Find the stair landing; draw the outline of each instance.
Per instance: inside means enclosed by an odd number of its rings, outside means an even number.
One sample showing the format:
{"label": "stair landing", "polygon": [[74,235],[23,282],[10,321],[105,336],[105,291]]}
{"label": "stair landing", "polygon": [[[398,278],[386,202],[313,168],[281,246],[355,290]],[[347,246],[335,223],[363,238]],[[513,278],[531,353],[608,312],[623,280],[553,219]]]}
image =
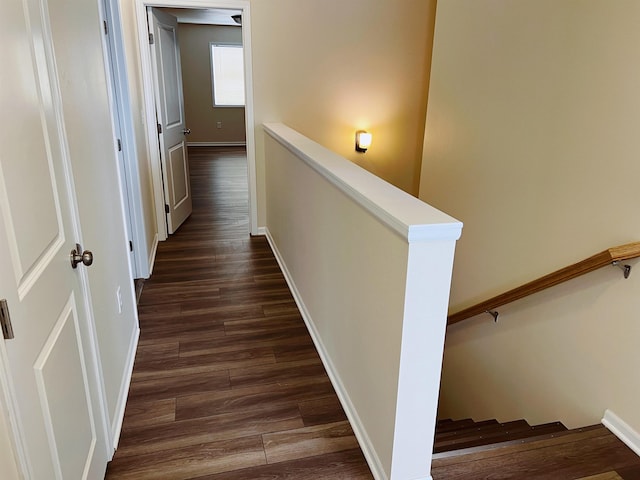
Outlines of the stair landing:
{"label": "stair landing", "polygon": [[[503,442],[485,444],[443,452],[442,440],[450,439],[455,431],[450,420],[439,424],[445,428],[444,433],[437,431],[436,440],[436,450],[440,439],[440,452],[434,454],[431,473],[434,480],[485,480],[515,479],[540,480],[640,480],[640,458],[602,425],[535,435],[531,438],[510,440]],[[465,426],[458,436],[463,440],[457,446],[471,442],[469,430],[473,428],[465,418]],[[491,421],[480,422],[479,430],[486,429]],[[541,426],[530,427],[532,432],[538,433]],[[500,438],[499,433],[493,438]]]}

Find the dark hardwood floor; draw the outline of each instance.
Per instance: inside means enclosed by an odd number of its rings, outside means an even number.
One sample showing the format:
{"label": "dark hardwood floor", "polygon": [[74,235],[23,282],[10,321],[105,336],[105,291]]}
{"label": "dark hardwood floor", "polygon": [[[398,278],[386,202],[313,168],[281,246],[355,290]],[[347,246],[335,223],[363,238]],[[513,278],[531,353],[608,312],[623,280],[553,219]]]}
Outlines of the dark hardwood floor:
{"label": "dark hardwood floor", "polygon": [[119,447],[107,470],[107,479],[197,479],[201,480],[264,479],[372,479],[372,476],[265,237],[249,237],[246,160],[243,148],[201,148],[189,149],[194,210],[192,215],[172,238],[160,244],[152,277],[145,282],[139,303],[141,334]]}

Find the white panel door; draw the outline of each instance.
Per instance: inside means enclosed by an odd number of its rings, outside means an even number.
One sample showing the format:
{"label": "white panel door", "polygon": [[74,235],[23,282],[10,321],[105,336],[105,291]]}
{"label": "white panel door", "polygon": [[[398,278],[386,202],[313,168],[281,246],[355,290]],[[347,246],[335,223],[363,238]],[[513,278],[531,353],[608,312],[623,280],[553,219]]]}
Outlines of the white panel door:
{"label": "white panel door", "polygon": [[160,131],[159,138],[165,198],[167,209],[167,225],[169,234],[173,234],[192,212],[192,204],[187,150],[185,136],[189,131],[186,127],[185,123],[181,67],[176,18],[155,8],[149,8],[149,24],[154,40],[152,47],[152,58],[156,80],[156,107]]}
{"label": "white panel door", "polygon": [[0,298],[7,299],[15,337],[0,341],[0,365],[2,376],[7,382],[7,398],[17,442],[16,446],[25,477],[35,480],[103,478],[108,456],[104,419],[104,406],[95,381],[99,368],[94,343],[93,325],[85,309],[89,298],[83,287],[84,264],[72,269],[70,258],[78,233],[69,167],[62,130],[59,126],[60,115],[50,60],[50,42],[41,22],[47,16],[39,0],[5,0],[0,18],[0,31],[5,41],[0,42],[0,96],[2,129],[0,136]]}

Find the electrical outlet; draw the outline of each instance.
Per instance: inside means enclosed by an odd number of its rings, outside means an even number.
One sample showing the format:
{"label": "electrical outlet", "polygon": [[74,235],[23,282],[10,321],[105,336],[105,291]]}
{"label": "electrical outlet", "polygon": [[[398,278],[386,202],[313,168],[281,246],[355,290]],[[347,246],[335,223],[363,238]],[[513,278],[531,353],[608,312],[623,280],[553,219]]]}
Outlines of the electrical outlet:
{"label": "electrical outlet", "polygon": [[118,313],[122,313],[123,305],[122,297],[121,292],[121,288],[122,287],[118,286],[116,293],[118,309]]}
{"label": "electrical outlet", "polygon": [[222,121],[218,121],[216,125],[217,125],[217,129],[221,129],[223,125]]}

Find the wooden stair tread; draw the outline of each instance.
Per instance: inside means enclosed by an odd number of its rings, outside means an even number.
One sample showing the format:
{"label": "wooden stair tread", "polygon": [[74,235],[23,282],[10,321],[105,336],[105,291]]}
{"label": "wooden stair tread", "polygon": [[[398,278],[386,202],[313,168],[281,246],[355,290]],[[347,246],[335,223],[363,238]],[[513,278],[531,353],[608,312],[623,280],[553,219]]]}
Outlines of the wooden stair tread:
{"label": "wooden stair tread", "polygon": [[546,424],[531,426],[526,420],[522,419],[509,422],[499,423],[496,419],[492,419],[476,422],[468,418],[438,423],[434,441],[434,453],[439,453],[451,450],[457,450],[530,437],[534,437],[568,430],[561,422],[551,422]]}
{"label": "wooden stair tread", "polygon": [[[444,458],[454,456],[465,455],[469,453],[482,452],[512,445],[519,445],[569,434],[572,432],[559,422],[552,422],[554,423],[533,426],[529,432],[521,431],[505,435],[496,435],[483,439],[486,441],[470,442],[461,442],[458,444],[450,445],[448,449],[434,449],[433,458]],[[586,429],[593,427],[584,427]]]}
{"label": "wooden stair tread", "polygon": [[440,467],[455,463],[475,461],[484,458],[506,455],[537,448],[542,448],[561,445],[568,443],[590,439],[610,432],[600,424],[586,427],[533,437],[526,439],[519,439],[464,449],[456,450],[445,452],[434,453],[432,457],[432,467]]}
{"label": "wooden stair tread", "polygon": [[450,422],[446,422],[444,425],[437,427],[437,430],[442,433],[466,427],[470,427],[476,423],[470,418],[464,418],[466,419],[454,420]]}
{"label": "wooden stair tread", "polygon": [[456,436],[463,435],[467,433],[477,432],[485,430],[490,430],[495,428],[499,428],[502,424],[500,424],[496,419],[492,419],[479,422],[475,422],[470,425],[465,425],[457,429],[442,431],[438,428],[436,428],[436,435],[435,433],[436,440],[440,438],[445,438],[449,436]]}
{"label": "wooden stair tread", "polygon": [[500,444],[506,442],[532,438],[539,438],[540,436],[551,435],[568,431],[561,422],[553,422],[551,423],[533,426],[525,426],[518,424],[511,426],[507,426],[503,429],[499,429],[481,434],[476,437],[469,436],[438,443],[434,445],[434,452],[438,453],[448,451],[463,449],[488,445]]}
{"label": "wooden stair tread", "polygon": [[507,433],[508,432],[527,431],[532,428],[525,420],[518,420],[517,421],[507,422],[500,424],[489,425],[475,429],[466,429],[461,431],[449,432],[441,436],[436,435],[435,440],[435,445],[445,445],[454,444],[462,441],[494,436]]}
{"label": "wooden stair tread", "polygon": [[512,442],[444,454],[433,455],[431,475],[434,480],[447,480],[475,478],[488,478],[542,480],[585,479],[594,476],[599,479],[614,474],[628,480],[640,470],[640,460],[636,454],[627,447],[602,425],[594,426],[561,432],[542,438],[528,440],[524,442]]}

